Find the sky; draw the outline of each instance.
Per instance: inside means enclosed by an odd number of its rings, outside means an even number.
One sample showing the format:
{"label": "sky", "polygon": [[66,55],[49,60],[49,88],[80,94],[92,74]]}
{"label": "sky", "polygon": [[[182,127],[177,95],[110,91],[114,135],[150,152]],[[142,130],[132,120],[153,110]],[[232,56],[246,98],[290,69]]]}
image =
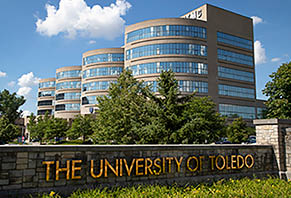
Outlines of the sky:
{"label": "sky", "polygon": [[36,113],[38,81],[43,78],[55,77],[55,72],[57,68],[65,66],[82,65],[82,53],[94,49],[112,47],[121,47],[124,43],[124,28],[128,25],[150,19],[174,17],[178,17],[206,3],[229,10],[248,17],[252,17],[254,22],[254,30],[256,74],[257,99],[267,99],[262,93],[262,89],[270,79],[269,75],[276,70],[283,63],[291,61],[291,23],[290,0],[248,0],[239,1],[235,0],[131,0],[28,0],[24,1],[14,0],[0,0],[0,91],[7,89],[11,92],[16,92],[19,96],[23,95],[26,99],[26,103],[20,108],[27,114],[31,112]]}

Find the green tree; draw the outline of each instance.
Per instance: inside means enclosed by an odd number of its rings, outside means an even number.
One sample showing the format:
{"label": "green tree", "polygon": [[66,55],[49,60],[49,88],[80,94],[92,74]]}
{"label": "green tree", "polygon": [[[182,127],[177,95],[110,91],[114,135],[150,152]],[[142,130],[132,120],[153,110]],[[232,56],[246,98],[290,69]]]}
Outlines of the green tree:
{"label": "green tree", "polygon": [[1,93],[0,91],[0,116],[5,116],[9,121],[9,123],[13,123],[14,125],[15,120],[21,116],[22,111],[18,111],[19,107],[25,103],[25,100],[23,96],[19,97],[16,96],[16,93],[14,93],[10,94],[8,90],[4,89]]}
{"label": "green tree", "polygon": [[255,132],[254,128],[248,127],[245,121],[240,117],[239,118],[235,118],[232,123],[228,125],[226,130],[227,132],[227,136],[229,141],[233,143],[239,143],[246,142],[249,136],[251,135],[255,135]]}
{"label": "green tree", "polygon": [[147,97],[148,87],[144,87],[143,83],[138,81],[132,76],[130,71],[124,71],[117,80],[117,83],[111,85],[108,92],[108,96],[100,97],[97,98],[99,104],[95,121],[92,126],[94,131],[92,138],[94,142],[103,143],[121,143],[125,144],[144,143],[148,141],[147,138],[151,138],[151,135],[147,135],[147,130],[146,126],[151,124],[150,107]]}
{"label": "green tree", "polygon": [[19,136],[20,135],[20,131],[19,127],[11,123],[8,118],[5,115],[0,118],[0,139],[3,143],[7,143],[13,140]]}
{"label": "green tree", "polygon": [[95,119],[91,116],[93,115],[87,115],[83,116],[79,115],[73,121],[71,127],[67,132],[67,137],[69,137],[71,139],[76,139],[80,137],[82,137],[83,142],[85,142],[89,136],[93,134],[92,123],[94,120]]}
{"label": "green tree", "polygon": [[289,62],[281,65],[276,72],[274,72],[270,75],[271,79],[265,86],[265,88],[263,91],[264,94],[269,97],[266,103],[267,108],[267,112],[266,113],[268,118],[270,118],[291,119],[291,62]]}

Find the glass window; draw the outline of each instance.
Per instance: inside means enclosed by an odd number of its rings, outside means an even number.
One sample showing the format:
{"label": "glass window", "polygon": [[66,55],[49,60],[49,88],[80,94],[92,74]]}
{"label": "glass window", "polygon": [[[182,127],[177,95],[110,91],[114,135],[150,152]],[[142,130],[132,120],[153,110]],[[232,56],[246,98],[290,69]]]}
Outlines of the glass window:
{"label": "glass window", "polygon": [[92,64],[90,63],[105,62],[120,62],[124,61],[124,54],[122,53],[116,53],[110,54],[111,53],[107,54],[99,54],[90,56],[83,58],[83,65]]}
{"label": "glass window", "polygon": [[217,53],[218,59],[231,62],[242,64],[246,65],[253,66],[253,57],[251,56],[246,55],[229,51],[220,49],[218,49]]}
{"label": "glass window", "polygon": [[62,89],[75,88],[81,88],[81,82],[79,81],[67,81],[65,82],[57,83],[56,86],[56,90]]}
{"label": "glass window", "polygon": [[82,91],[100,90],[108,90],[111,84],[111,83],[115,83],[118,81],[95,81],[97,82],[84,83],[82,87]]}
{"label": "glass window", "polygon": [[47,111],[49,115],[52,115],[53,113],[52,109],[47,109],[45,110],[39,110],[37,111],[37,115],[45,115],[45,114]]}
{"label": "glass window", "polygon": [[219,66],[218,69],[218,76],[220,77],[232,79],[239,80],[243,81],[254,82],[254,73],[250,72],[242,71],[241,70],[233,69],[225,67]]}
{"label": "glass window", "polygon": [[167,71],[171,70],[176,73],[183,73],[202,74],[208,74],[208,65],[203,63],[189,62],[155,62],[153,63],[147,63],[138,65],[134,65],[127,68],[127,69],[132,70],[132,74],[135,76],[146,74],[160,73],[163,71]]}
{"label": "glass window", "polygon": [[82,97],[82,105],[91,104],[98,104],[97,97],[102,97],[105,95],[96,95],[94,96],[90,96]]}
{"label": "glass window", "polygon": [[219,104],[219,111],[222,115],[230,117],[235,115],[239,116],[243,118],[250,119],[255,119],[255,107],[243,106],[227,104]]}
{"label": "glass window", "polygon": [[206,28],[196,26],[178,25],[164,25],[162,26],[154,26],[141,29],[130,32],[126,35],[126,41],[127,43],[138,40],[148,38],[166,36],[185,36],[192,37],[201,38],[205,39],[207,35],[206,30]]}
{"label": "glass window", "polygon": [[42,101],[38,101],[38,106],[50,106],[54,103],[53,102],[52,100],[44,100]]}
{"label": "glass window", "polygon": [[79,92],[70,92],[66,93],[60,93],[56,95],[56,100],[67,100],[76,99],[80,99],[81,95],[81,93]]}
{"label": "glass window", "polygon": [[266,111],[266,108],[262,107],[257,107],[257,119],[262,119],[263,117],[264,111]]}
{"label": "glass window", "polygon": [[219,94],[221,95],[230,96],[246,98],[251,98],[251,99],[255,98],[255,93],[254,89],[240,87],[236,86],[232,86],[228,85],[219,84]]}
{"label": "glass window", "polygon": [[202,45],[195,44],[177,43],[167,43],[165,44],[159,44],[147,45],[131,49],[126,51],[127,57],[126,55],[126,60],[128,60],[140,57],[147,56],[159,55],[168,54],[179,54],[192,55],[203,56],[207,56],[207,47]]}
{"label": "glass window", "polygon": [[56,105],[55,110],[56,111],[79,111],[80,109],[80,104],[78,103],[73,103],[71,104],[62,104]]}
{"label": "glass window", "polygon": [[217,32],[217,41],[220,42],[235,46],[251,50],[253,50],[253,42],[250,40],[228,34],[220,32]]}
{"label": "glass window", "polygon": [[72,71],[67,71],[59,72],[56,74],[56,78],[59,79],[65,78],[76,77],[81,77],[81,70],[70,70]]}
{"label": "glass window", "polygon": [[44,97],[51,96],[55,96],[55,91],[41,91],[39,92],[38,93],[38,97]]}
{"label": "glass window", "polygon": [[55,87],[55,81],[46,81],[48,82],[43,82],[39,83],[39,88]]}
{"label": "glass window", "polygon": [[123,67],[104,67],[100,68],[96,68],[85,70],[83,72],[83,78],[86,78],[98,76],[103,76],[118,75],[122,73],[123,69]]}

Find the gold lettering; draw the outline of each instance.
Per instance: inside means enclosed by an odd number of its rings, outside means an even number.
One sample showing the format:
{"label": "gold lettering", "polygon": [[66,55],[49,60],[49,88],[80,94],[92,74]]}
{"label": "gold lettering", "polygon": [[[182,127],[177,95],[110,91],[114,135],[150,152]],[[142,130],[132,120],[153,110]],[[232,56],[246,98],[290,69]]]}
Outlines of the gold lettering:
{"label": "gold lettering", "polygon": [[60,167],[60,162],[58,161],[56,161],[56,179],[58,182],[59,178],[59,172],[66,171],[66,179],[69,180],[70,178],[70,160],[67,160],[66,163],[67,164],[66,168],[60,168],[59,165]]}
{"label": "gold lettering", "polygon": [[51,167],[49,166],[54,164],[54,161],[44,161],[41,163],[46,165],[46,181],[49,181],[50,168]]}
{"label": "gold lettering", "polygon": [[120,176],[124,175],[123,174],[123,169],[122,164],[123,160],[121,158],[120,161],[120,169],[119,173],[120,171]]}
{"label": "gold lettering", "polygon": [[[244,160],[243,156],[239,155],[237,155],[237,169],[239,169],[243,168],[244,164]],[[240,160],[241,158],[242,164],[241,165],[239,164]]]}
{"label": "gold lettering", "polygon": [[[219,170],[223,170],[225,167],[225,160],[223,156],[222,155],[218,155],[216,158],[215,162],[217,170],[218,169]],[[218,163],[218,159],[221,158],[223,162],[223,166],[221,167],[219,167]]]}
{"label": "gold lettering", "polygon": [[214,160],[215,156],[209,156],[209,157],[211,160],[211,170],[214,170]]}
{"label": "gold lettering", "polygon": [[200,171],[202,171],[203,166],[203,162],[204,156],[199,156],[200,166]]}
{"label": "gold lettering", "polygon": [[165,174],[165,158],[163,156],[162,161],[163,174],[164,172]]}
{"label": "gold lettering", "polygon": [[226,169],[229,170],[230,169],[229,165],[228,156],[225,156],[226,162]]}
{"label": "gold lettering", "polygon": [[75,171],[81,171],[81,167],[75,167],[75,164],[78,163],[82,163],[82,160],[72,160],[72,179],[81,179],[81,176],[75,176]]}
{"label": "gold lettering", "polygon": [[[251,168],[254,164],[254,159],[252,155],[248,154],[245,158],[245,164],[247,168]],[[251,160],[251,164],[249,165],[247,160],[248,160],[249,157]]]}
{"label": "gold lettering", "polygon": [[168,172],[171,173],[171,162],[173,159],[173,157],[166,157],[166,160],[170,162],[169,163]]}
{"label": "gold lettering", "polygon": [[119,160],[118,159],[114,160],[116,161],[115,164],[115,170],[108,161],[109,160],[105,159],[105,175],[103,176],[107,177],[107,168],[108,166],[110,170],[111,169],[112,172],[117,176],[118,176],[118,164]]}
{"label": "gold lettering", "polygon": [[91,160],[91,164],[90,171],[91,175],[93,178],[97,178],[101,177],[101,176],[103,173],[103,159],[101,159],[100,162],[100,171],[98,175],[95,175],[94,172],[94,160]]}
{"label": "gold lettering", "polygon": [[234,165],[234,163],[238,162],[236,160],[236,156],[235,155],[231,155],[231,169],[237,169]]}
{"label": "gold lettering", "polygon": [[158,173],[155,169],[154,171],[155,175],[159,175],[160,174],[162,170],[161,167],[157,162],[157,161],[161,162],[161,159],[160,158],[156,158],[154,161],[154,166],[160,169],[159,170]]}
{"label": "gold lettering", "polygon": [[136,160],[136,175],[138,176],[142,176],[143,174],[143,172],[140,173],[139,171],[140,170],[138,169],[143,167],[143,165],[138,163],[144,161],[144,159],[143,158],[139,158],[137,159]]}
{"label": "gold lettering", "polygon": [[[151,159],[150,158],[146,158],[145,161],[145,174],[146,176],[149,170],[149,172],[152,176],[153,174],[153,173],[151,169],[152,165],[153,164]],[[149,166],[148,163],[148,162],[150,162]]]}
{"label": "gold lettering", "polygon": [[123,159],[124,163],[128,176],[130,176],[135,162],[135,159],[132,160],[130,168],[128,168],[128,165],[126,159]]}
{"label": "gold lettering", "polygon": [[[190,172],[194,172],[198,169],[199,163],[197,157],[193,156],[191,157],[189,157],[187,161],[187,166],[188,170],[192,171]],[[196,162],[196,167],[192,169],[190,166],[190,162],[193,158]]]}
{"label": "gold lettering", "polygon": [[182,164],[183,157],[180,157],[179,162],[175,156],[174,158],[177,165],[177,172],[180,172],[181,162]]}

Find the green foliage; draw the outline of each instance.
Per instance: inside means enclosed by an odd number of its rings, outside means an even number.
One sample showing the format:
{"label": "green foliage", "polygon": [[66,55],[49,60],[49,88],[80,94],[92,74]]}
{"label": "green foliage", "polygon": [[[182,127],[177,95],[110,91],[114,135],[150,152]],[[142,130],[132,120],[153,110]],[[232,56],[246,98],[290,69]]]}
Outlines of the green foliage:
{"label": "green foliage", "polygon": [[86,141],[89,136],[92,135],[93,131],[91,124],[94,120],[95,119],[91,116],[93,115],[86,115],[84,116],[78,115],[73,121],[70,129],[66,132],[66,136],[70,138],[71,139],[77,139],[80,137],[82,137],[83,142]]}
{"label": "green foliage", "polygon": [[5,115],[0,118],[0,141],[4,142],[2,143],[7,143],[18,137],[20,135],[20,131],[19,127],[11,123],[8,118],[7,119],[6,115]]}
{"label": "green foliage", "polygon": [[6,118],[10,121],[8,122],[14,124],[15,120],[21,116],[22,111],[18,111],[19,107],[25,103],[25,100],[23,96],[19,97],[16,96],[16,93],[14,93],[10,94],[8,90],[4,89],[1,93],[0,91],[0,116],[6,116]]}
{"label": "green foliage", "polygon": [[[120,188],[108,189],[106,188],[102,190],[98,188],[91,190],[92,189],[84,190],[79,190],[71,194],[68,198],[75,198],[84,197],[89,198],[102,197],[107,198],[111,197],[128,198],[140,198],[153,197],[166,198],[171,197],[178,198],[187,197],[185,198],[197,197],[214,198],[227,197],[234,198],[257,197],[276,197],[285,198],[290,197],[291,191],[291,182],[289,182],[275,178],[263,179],[251,179],[245,178],[238,180],[233,180],[231,179],[227,181],[221,180],[211,185],[200,184],[196,186],[187,186],[181,187],[173,185],[174,186],[147,185],[143,186]],[[62,197],[54,192],[49,193],[51,194],[45,194],[37,196],[40,197],[45,198],[52,197]]]}
{"label": "green foliage", "polygon": [[116,84],[111,85],[108,96],[98,98],[99,108],[97,114],[96,121],[93,125],[94,133],[92,137],[95,143],[141,144],[146,143],[162,144],[177,143],[205,143],[205,141],[212,142],[218,140],[223,133],[223,128],[225,120],[218,115],[215,111],[215,104],[209,98],[203,97],[194,97],[195,92],[191,95],[185,96],[180,95],[177,81],[174,77],[173,72],[162,72],[158,81],[158,89],[159,95],[156,95],[150,91],[149,87],[145,87],[142,83],[133,78],[129,71],[125,71],[119,78]]}
{"label": "green foliage", "polygon": [[276,72],[273,72],[270,76],[272,80],[265,85],[265,89],[263,91],[264,94],[269,97],[266,103],[267,109],[267,117],[269,118],[290,119],[291,119],[291,62],[289,62],[281,65]]}
{"label": "green foliage", "polygon": [[28,129],[30,133],[30,137],[33,139],[39,139],[41,142],[48,141],[55,138],[56,137],[64,137],[69,127],[67,121],[64,119],[58,118],[54,118],[54,117],[49,115],[47,111],[44,116],[38,116],[37,120],[36,118],[32,113],[29,119],[28,128]]}
{"label": "green foliage", "polygon": [[234,119],[232,123],[227,126],[227,136],[229,141],[233,143],[239,143],[246,142],[249,136],[251,135],[255,135],[255,129],[247,126],[246,122],[240,117],[235,119]]}

